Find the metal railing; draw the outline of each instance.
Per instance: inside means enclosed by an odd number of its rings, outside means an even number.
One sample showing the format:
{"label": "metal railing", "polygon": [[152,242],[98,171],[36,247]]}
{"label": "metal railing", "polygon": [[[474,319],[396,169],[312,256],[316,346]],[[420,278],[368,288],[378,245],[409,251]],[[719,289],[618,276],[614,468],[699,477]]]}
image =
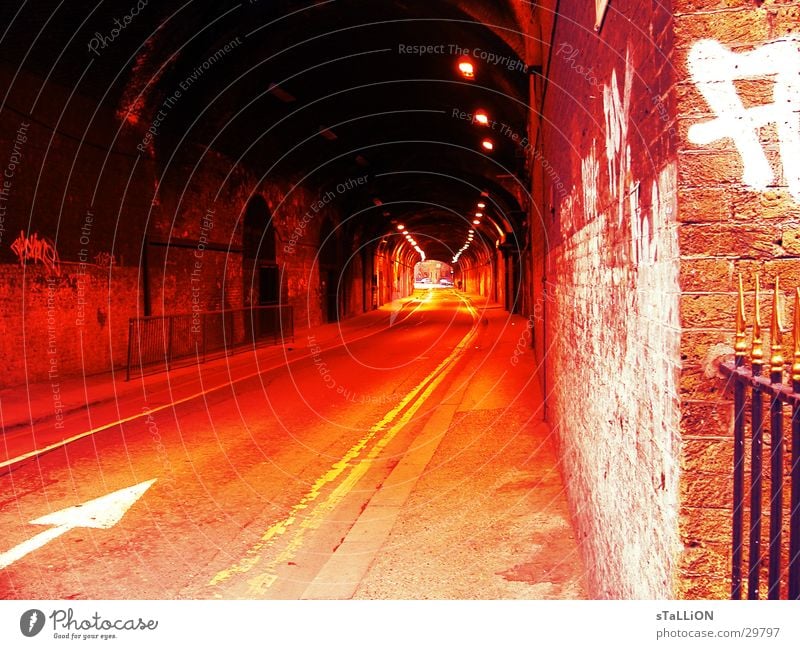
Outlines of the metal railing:
{"label": "metal railing", "polygon": [[294,340],[293,307],[276,305],[202,312],[131,318],[129,324],[126,381],[136,374],[152,373],[167,370],[179,364],[201,363],[212,357],[228,354],[243,347],[282,343],[287,340]]}
{"label": "metal railing", "polygon": [[[745,548],[745,498],[746,467],[749,474],[749,494],[746,584],[748,599],[759,599],[761,569],[765,559],[768,565],[767,584],[767,599],[779,599],[786,593],[789,599],[800,599],[800,288],[796,289],[795,297],[793,339],[793,359],[790,384],[783,384],[785,366],[782,349],[782,334],[779,280],[775,280],[770,338],[769,376],[763,375],[764,355],[761,326],[759,278],[757,274],[754,295],[755,304],[750,353],[751,369],[745,367],[747,352],[744,294],[740,275],[736,323],[735,361],[721,364],[722,371],[733,382],[734,402],[733,495],[731,599],[741,599],[744,579],[742,572]],[[769,463],[768,542],[765,553],[762,547],[762,523],[766,516],[762,509],[765,477],[763,451],[765,440],[764,412],[765,400],[768,406],[769,420]],[[789,547],[787,552],[783,542],[786,508],[784,504],[784,484],[787,474],[790,478]],[[784,452],[786,442],[783,424],[785,407],[791,409],[791,463],[786,467]],[[749,419],[749,426],[749,458],[746,458],[746,425]],[[788,584],[781,567],[784,561],[788,561]],[[750,396],[748,413],[747,392]]]}

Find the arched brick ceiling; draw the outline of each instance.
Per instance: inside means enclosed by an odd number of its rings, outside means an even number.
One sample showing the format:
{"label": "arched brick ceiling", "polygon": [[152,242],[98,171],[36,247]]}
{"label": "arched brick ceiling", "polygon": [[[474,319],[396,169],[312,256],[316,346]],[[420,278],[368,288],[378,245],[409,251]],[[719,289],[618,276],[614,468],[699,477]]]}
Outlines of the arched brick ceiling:
{"label": "arched brick ceiling", "polygon": [[[9,28],[5,60],[8,66],[19,65],[113,107],[124,129],[144,131],[178,89],[182,95],[170,105],[152,153],[160,165],[188,142],[208,145],[262,175],[293,179],[318,192],[351,176],[368,175],[369,183],[348,195],[347,208],[351,214],[365,214],[350,223],[365,236],[377,236],[400,219],[413,223],[440,257],[463,244],[464,227],[482,191],[489,193],[496,221],[512,232],[518,224],[521,205],[507,187],[509,177],[527,189],[522,149],[515,141],[527,136],[529,77],[520,67],[527,48],[518,20],[531,20],[529,3],[440,0],[421,2],[408,0],[303,2],[287,1],[243,3],[215,0],[197,0],[186,4],[149,2],[113,40],[93,54],[86,48],[96,34],[107,35],[121,14],[120,3],[73,3],[54,12],[55,2],[26,6],[15,18],[16,24],[45,24],[41,38],[30,49],[13,39],[31,30]],[[476,59],[477,79],[469,83],[456,74],[457,47],[492,54],[498,62]],[[479,108],[487,109],[499,128],[481,128],[461,117]],[[437,47],[434,53],[415,55],[400,50],[416,45]],[[480,140],[489,134],[497,146],[489,156],[481,149]],[[497,233],[487,225],[486,239],[493,244]],[[329,129],[336,137],[319,135],[320,130]],[[371,210],[377,200],[385,207]]]}

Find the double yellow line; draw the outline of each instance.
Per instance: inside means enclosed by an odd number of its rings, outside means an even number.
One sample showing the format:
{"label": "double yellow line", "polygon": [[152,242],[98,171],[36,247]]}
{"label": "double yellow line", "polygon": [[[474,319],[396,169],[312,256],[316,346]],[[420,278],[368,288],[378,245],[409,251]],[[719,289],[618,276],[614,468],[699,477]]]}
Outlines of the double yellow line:
{"label": "double yellow line", "polygon": [[[400,400],[398,405],[391,410],[360,439],[325,473],[317,479],[307,493],[291,509],[286,517],[268,528],[258,541],[246,551],[245,556],[236,564],[217,573],[209,582],[208,586],[217,586],[224,583],[236,575],[249,572],[261,561],[263,552],[290,531],[291,536],[282,551],[260,569],[259,573],[247,581],[246,596],[251,598],[264,595],[277,579],[277,567],[285,564],[295,556],[302,545],[307,533],[319,528],[324,521],[342,501],[369,469],[372,462],[414,416],[444,379],[477,334],[477,313],[473,306],[459,295],[474,321],[470,330],[459,342],[450,354],[430,373]],[[341,480],[325,498],[308,511],[310,506],[320,498],[325,487],[342,476]],[[364,450],[382,431],[383,433],[364,458],[358,459]]]}

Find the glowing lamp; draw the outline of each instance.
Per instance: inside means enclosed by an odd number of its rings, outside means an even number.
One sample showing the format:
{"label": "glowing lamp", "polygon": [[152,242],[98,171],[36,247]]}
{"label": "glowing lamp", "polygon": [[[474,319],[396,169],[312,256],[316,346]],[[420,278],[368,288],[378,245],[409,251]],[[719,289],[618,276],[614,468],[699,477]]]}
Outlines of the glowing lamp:
{"label": "glowing lamp", "polygon": [[466,79],[471,80],[475,78],[475,71],[473,63],[468,59],[461,59],[458,63],[458,70],[461,75]]}

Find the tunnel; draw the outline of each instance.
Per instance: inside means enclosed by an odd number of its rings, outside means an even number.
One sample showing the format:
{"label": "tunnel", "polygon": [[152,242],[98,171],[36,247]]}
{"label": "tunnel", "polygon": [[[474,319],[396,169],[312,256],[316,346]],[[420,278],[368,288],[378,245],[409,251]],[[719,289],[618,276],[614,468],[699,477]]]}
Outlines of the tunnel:
{"label": "tunnel", "polygon": [[[798,175],[800,45],[797,9],[786,3],[668,1],[290,0],[59,3],[46,1],[3,5],[0,64],[0,258],[2,313],[0,400],[5,448],[0,467],[6,498],[0,509],[8,535],[0,549],[0,591],[6,599],[723,599],[800,598],[800,440],[789,430],[800,390]],[[71,506],[101,507],[106,496],[128,504],[111,525],[59,523]],[[50,520],[61,537],[30,550],[28,539]],[[136,547],[139,569],[123,568],[124,547]],[[69,565],[52,581],[43,577],[42,565]]]}

